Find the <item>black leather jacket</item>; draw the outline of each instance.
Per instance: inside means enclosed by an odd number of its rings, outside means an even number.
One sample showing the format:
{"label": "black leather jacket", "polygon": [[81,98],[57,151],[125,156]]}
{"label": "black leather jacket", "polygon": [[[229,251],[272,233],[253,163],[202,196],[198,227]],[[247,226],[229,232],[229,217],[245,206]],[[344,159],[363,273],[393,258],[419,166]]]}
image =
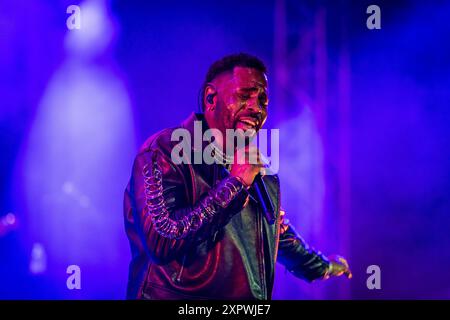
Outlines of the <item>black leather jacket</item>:
{"label": "black leather jacket", "polygon": [[[253,196],[252,187],[247,191],[238,180],[227,175],[221,164],[175,164],[171,159],[171,153],[178,141],[171,141],[173,128],[164,130],[150,137],[141,149],[135,160],[131,179],[125,191],[124,208],[125,227],[130,243],[132,255],[129,271],[127,298],[132,299],[270,299],[273,289],[275,261],[280,261],[293,274],[308,281],[323,277],[329,266],[328,260],[318,252],[309,248],[284,217],[284,211],[280,209],[280,191],[278,177],[274,175],[264,175],[264,181],[277,213],[276,221],[273,225],[268,224]],[[193,114],[181,125],[194,137],[194,120],[202,120],[204,129],[207,125],[200,114]],[[192,141],[192,153],[199,151]]]}

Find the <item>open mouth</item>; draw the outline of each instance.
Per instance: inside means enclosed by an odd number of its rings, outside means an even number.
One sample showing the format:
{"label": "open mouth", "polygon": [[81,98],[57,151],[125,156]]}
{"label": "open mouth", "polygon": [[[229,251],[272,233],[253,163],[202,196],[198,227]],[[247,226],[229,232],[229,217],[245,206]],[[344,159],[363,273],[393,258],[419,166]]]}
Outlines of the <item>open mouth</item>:
{"label": "open mouth", "polygon": [[241,124],[239,127],[244,127],[248,129],[256,129],[258,126],[259,125],[259,121],[256,119],[252,117],[241,117],[243,118],[239,118],[237,122],[238,125]]}

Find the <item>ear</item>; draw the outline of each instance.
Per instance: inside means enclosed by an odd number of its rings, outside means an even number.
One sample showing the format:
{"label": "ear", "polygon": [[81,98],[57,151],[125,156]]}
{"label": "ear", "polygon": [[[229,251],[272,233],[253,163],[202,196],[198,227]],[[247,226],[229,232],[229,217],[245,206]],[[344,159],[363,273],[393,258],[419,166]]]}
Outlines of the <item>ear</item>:
{"label": "ear", "polygon": [[203,102],[205,106],[205,111],[212,111],[215,109],[216,105],[216,100],[217,102],[216,96],[217,98],[217,92],[215,88],[212,84],[207,84],[207,85],[205,88]]}

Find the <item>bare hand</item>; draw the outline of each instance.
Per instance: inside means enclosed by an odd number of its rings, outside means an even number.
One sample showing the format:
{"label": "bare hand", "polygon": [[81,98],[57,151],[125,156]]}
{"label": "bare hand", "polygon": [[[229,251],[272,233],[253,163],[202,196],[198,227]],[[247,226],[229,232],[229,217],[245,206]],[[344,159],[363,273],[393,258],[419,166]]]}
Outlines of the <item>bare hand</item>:
{"label": "bare hand", "polygon": [[337,255],[333,255],[329,257],[328,258],[330,262],[330,268],[325,277],[325,279],[326,279],[332,276],[336,276],[336,277],[344,275],[349,279],[353,278],[352,277],[352,274],[348,264],[347,260],[341,256]]}
{"label": "bare hand", "polygon": [[261,156],[256,146],[250,144],[242,148],[236,150],[234,156],[234,162],[232,165],[230,173],[233,176],[240,178],[240,179],[247,188],[253,183],[255,177],[259,173],[263,166],[261,160]]}

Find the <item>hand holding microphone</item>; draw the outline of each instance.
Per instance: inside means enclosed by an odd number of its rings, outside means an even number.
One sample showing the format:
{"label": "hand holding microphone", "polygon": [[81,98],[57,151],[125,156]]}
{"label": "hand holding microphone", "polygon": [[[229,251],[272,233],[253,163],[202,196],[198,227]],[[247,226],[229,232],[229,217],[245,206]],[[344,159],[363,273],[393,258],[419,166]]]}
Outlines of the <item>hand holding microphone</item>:
{"label": "hand holding microphone", "polygon": [[251,186],[255,178],[260,172],[264,165],[261,161],[261,156],[257,147],[251,144],[247,144],[244,148],[239,148],[235,150],[234,159],[230,172],[231,175],[237,177],[248,188]]}

